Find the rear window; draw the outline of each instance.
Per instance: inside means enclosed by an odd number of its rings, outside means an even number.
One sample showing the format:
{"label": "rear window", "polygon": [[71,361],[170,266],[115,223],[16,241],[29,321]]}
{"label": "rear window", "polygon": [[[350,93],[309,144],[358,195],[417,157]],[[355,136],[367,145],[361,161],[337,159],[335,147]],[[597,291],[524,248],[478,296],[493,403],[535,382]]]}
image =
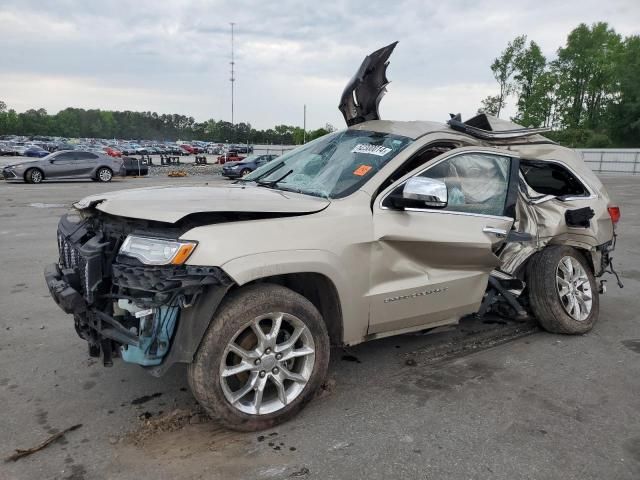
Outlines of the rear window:
{"label": "rear window", "polygon": [[537,192],[544,195],[551,195],[559,197],[568,196],[588,196],[589,193],[583,184],[568,170],[561,165],[549,162],[527,161],[522,159],[521,164],[521,171],[528,185]]}

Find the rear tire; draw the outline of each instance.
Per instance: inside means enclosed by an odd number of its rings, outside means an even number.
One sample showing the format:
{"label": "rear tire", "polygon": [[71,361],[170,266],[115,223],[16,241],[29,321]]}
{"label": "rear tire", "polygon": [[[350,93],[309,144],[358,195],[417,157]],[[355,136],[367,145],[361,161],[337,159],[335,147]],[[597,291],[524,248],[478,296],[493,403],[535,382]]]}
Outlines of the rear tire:
{"label": "rear tire", "polygon": [[529,300],[534,314],[541,326],[546,330],[553,333],[570,334],[582,334],[591,330],[598,318],[599,312],[599,297],[595,277],[586,259],[580,252],[573,248],[565,246],[549,246],[532,258],[529,268]]}
{"label": "rear tire", "polygon": [[101,167],[97,170],[96,175],[96,179],[101,182],[106,183],[111,181],[113,177],[113,172],[107,167]]}
{"label": "rear tire", "polygon": [[[194,396],[210,415],[230,429],[242,431],[255,431],[270,428],[291,419],[311,400],[326,376],[330,352],[329,340],[325,324],[319,312],[309,300],[288,288],[271,284],[257,284],[237,290],[226,299],[216,313],[188,371],[188,380]],[[260,329],[262,340],[257,337],[256,329]]]}
{"label": "rear tire", "polygon": [[36,184],[38,184],[42,182],[44,178],[43,172],[37,168],[33,168],[26,171],[25,175],[25,179],[27,183]]}

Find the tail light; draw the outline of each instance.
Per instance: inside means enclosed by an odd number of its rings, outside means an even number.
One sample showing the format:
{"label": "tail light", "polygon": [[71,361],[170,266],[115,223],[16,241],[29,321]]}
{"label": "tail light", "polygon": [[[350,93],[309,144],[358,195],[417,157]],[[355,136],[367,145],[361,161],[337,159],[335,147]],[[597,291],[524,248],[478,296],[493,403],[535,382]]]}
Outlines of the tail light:
{"label": "tail light", "polygon": [[612,205],[607,208],[609,214],[613,224],[617,224],[621,217],[620,209],[617,205]]}

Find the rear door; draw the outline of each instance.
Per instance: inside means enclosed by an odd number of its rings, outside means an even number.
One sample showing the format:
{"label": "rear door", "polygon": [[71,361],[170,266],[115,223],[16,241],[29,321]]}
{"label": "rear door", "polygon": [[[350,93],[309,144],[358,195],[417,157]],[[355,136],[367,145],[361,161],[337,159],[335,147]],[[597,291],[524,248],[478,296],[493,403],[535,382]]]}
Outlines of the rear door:
{"label": "rear door", "polygon": [[75,167],[71,175],[75,177],[85,177],[90,176],[93,172],[98,166],[99,161],[99,157],[96,153],[81,151],[77,151],[75,154],[75,158],[74,163]]}
{"label": "rear door", "polygon": [[448,205],[442,209],[426,208],[396,209],[390,199],[391,195],[401,194],[407,179],[401,180],[385,190],[375,201],[373,206],[374,244],[371,266],[370,309],[369,334],[450,322],[477,310],[485,293],[489,272],[500,264],[497,256],[514,221],[518,174],[518,159],[492,149],[473,150],[450,151],[412,175],[439,179],[447,185]]}

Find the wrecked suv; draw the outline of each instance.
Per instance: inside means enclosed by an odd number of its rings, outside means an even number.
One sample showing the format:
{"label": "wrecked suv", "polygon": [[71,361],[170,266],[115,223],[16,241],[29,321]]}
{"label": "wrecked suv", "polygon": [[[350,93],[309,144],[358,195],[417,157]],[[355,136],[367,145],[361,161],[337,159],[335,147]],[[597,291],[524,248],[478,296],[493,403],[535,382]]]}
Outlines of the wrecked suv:
{"label": "wrecked suv", "polygon": [[490,310],[519,317],[534,316],[547,331],[570,334],[590,331],[598,317],[599,295],[605,288],[595,280],[610,269],[618,214],[601,183],[575,152],[542,137],[540,132],[480,114],[465,123],[456,115],[446,123],[379,120],[378,105],[387,84],[385,72],[394,44],[370,54],[345,89],[340,106],[349,128],[314,140],[261,167],[234,184],[147,188],[92,195],[75,204],[75,210],[60,220],[58,231],[59,260],[44,272],[52,296],[65,312],[73,315],[77,334],[88,342],[90,355],[100,356],[108,367],[116,357],[140,365],[158,377],[177,362],[189,364],[188,379],[194,395],[210,414],[236,430],[265,429],[294,416],[311,398],[325,380],[331,345],[353,345],[368,340],[454,323],[466,315],[483,315]]}

